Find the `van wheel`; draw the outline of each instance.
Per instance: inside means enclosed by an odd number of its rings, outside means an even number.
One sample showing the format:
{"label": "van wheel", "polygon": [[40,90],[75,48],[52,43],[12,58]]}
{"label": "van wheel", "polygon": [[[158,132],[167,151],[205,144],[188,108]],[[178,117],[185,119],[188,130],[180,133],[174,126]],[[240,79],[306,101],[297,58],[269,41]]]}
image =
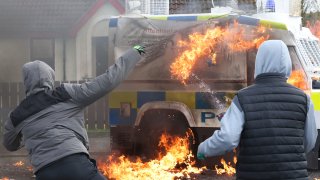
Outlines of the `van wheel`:
{"label": "van wheel", "polygon": [[[156,158],[162,150],[158,146],[162,133],[166,133],[170,135],[182,137],[186,135],[186,132],[190,129],[185,116],[180,112],[176,110],[158,109],[156,110],[150,110],[146,111],[139,127],[135,130],[134,141],[133,139],[134,145],[134,154],[141,156],[143,160],[147,160]],[[195,146],[193,138],[190,137],[190,145]],[[191,146],[193,153],[195,148]]]}

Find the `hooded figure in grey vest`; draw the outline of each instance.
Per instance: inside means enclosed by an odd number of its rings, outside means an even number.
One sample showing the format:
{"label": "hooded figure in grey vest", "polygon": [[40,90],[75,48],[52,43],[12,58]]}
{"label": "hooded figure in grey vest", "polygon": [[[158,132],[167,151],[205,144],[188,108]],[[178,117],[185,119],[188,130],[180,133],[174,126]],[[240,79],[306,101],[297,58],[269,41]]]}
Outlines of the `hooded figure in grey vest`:
{"label": "hooded figure in grey vest", "polygon": [[139,54],[144,53],[143,47],[139,46],[135,46],[135,48],[128,51],[116,61],[116,63],[108,68],[105,73],[93,79],[92,81],[81,84],[71,84],[65,83],[54,89],[54,72],[52,68],[43,62],[37,61],[26,63],[23,67],[24,84],[26,89],[26,98],[21,102],[19,106],[10,113],[10,118],[6,121],[3,141],[3,145],[10,151],[15,151],[25,146],[29,153],[32,166],[38,180],[91,180],[105,179],[97,170],[94,159],[89,160],[89,143],[84,120],[84,108],[108,93],[127,77],[141,58]]}
{"label": "hooded figure in grey vest", "polygon": [[198,158],[202,158],[220,155],[231,151],[239,145],[239,152],[238,161],[236,166],[237,174],[237,179],[250,180],[296,179],[303,180],[308,180],[306,153],[312,150],[315,145],[317,134],[313,105],[309,97],[302,91],[286,82],[291,73],[292,65],[287,46],[281,40],[270,40],[265,42],[259,47],[255,64],[255,84],[239,91],[221,121],[221,126],[220,130],[215,131],[213,135],[198,146]]}

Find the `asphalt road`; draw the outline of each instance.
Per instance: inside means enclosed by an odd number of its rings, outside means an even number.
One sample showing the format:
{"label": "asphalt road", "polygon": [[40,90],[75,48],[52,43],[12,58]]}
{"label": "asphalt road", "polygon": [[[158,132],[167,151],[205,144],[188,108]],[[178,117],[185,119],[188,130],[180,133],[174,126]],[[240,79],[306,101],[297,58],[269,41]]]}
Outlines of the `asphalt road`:
{"label": "asphalt road", "polygon": [[[32,170],[31,166],[27,157],[27,152],[23,149],[13,153],[5,150],[1,144],[0,146],[0,180],[3,180],[5,177],[12,180],[35,180]],[[91,154],[94,158],[99,159],[107,157],[110,152],[110,139],[108,133],[102,134],[89,134],[91,147]],[[219,180],[235,180],[235,176],[221,175],[217,175],[215,171],[209,170],[197,175],[193,175],[188,179],[210,180],[214,179]],[[320,171],[310,171],[309,173],[310,179],[315,180],[316,177],[320,180]],[[21,164],[17,163],[21,161]],[[183,178],[186,180],[189,178]]]}
{"label": "asphalt road", "polygon": [[[16,156],[18,157],[1,157],[0,160],[0,180],[2,180],[2,178],[6,177],[12,180],[35,180],[35,177],[34,177],[31,169],[29,168],[31,167],[27,157],[22,157]],[[235,176],[221,175],[217,175],[215,171],[207,171],[199,175],[191,175],[190,179],[209,180],[215,179],[216,180],[235,180]],[[313,171],[309,172],[310,179],[315,180],[315,177],[316,178],[320,179],[320,171]],[[24,162],[22,166],[14,166],[15,162],[16,163],[20,161]],[[183,179],[188,180],[188,177]],[[102,155],[96,155],[96,157],[100,156]]]}

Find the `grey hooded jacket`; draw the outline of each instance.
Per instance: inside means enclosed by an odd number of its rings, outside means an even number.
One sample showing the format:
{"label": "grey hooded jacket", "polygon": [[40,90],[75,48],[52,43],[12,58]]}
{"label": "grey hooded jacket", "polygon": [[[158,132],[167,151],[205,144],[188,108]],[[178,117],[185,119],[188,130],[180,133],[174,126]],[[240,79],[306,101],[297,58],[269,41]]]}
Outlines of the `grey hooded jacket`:
{"label": "grey hooded jacket", "polygon": [[85,127],[83,110],[87,106],[106,94],[116,87],[121,81],[125,79],[140,59],[140,54],[134,49],[128,51],[121,57],[117,60],[115,64],[109,67],[105,73],[93,79],[92,81],[81,84],[63,84],[54,90],[54,71],[46,64],[40,61],[36,61],[28,63],[23,66],[24,83],[27,96],[14,111],[10,114],[10,118],[6,121],[3,141],[3,145],[10,151],[15,151],[25,146],[28,151],[35,172],[41,168],[55,161],[72,154],[79,153],[88,153],[89,146],[88,137]]}
{"label": "grey hooded jacket", "polygon": [[[200,144],[198,148],[198,153],[200,153],[207,157],[221,155],[227,152],[231,151],[238,146],[245,121],[244,113],[239,103],[237,95],[235,97],[232,103],[221,120],[221,126],[220,130],[215,131],[213,135]],[[280,73],[285,74],[287,78],[291,75],[292,65],[291,59],[286,46],[282,41],[278,40],[270,40],[265,42],[260,46],[256,57],[255,68],[255,78],[259,75],[265,73]],[[305,130],[304,141],[305,153],[310,152],[314,148],[317,136],[317,132],[314,113],[314,109],[313,104],[309,97],[308,102],[309,102],[308,109],[307,118],[305,124]]]}

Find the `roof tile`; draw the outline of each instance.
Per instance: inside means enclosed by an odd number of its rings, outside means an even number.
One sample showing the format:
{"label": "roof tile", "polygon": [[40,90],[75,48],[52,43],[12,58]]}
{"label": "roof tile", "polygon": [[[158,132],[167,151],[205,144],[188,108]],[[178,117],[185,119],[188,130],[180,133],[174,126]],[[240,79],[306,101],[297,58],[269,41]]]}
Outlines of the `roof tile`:
{"label": "roof tile", "polygon": [[98,0],[0,0],[0,32],[2,35],[7,33],[11,34],[31,32],[33,33],[42,32],[48,32],[58,34],[63,34],[67,33],[74,23],[78,21]]}

